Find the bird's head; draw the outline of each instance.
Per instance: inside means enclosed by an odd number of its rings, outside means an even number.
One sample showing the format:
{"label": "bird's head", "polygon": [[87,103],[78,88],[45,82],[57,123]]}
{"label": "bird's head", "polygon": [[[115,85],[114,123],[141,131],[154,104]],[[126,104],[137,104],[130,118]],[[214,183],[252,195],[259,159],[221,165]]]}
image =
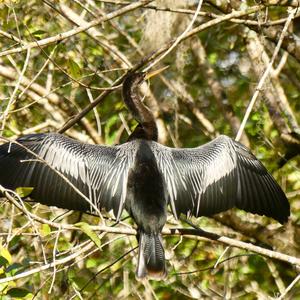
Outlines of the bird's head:
{"label": "bird's head", "polygon": [[124,102],[129,110],[132,114],[134,118],[139,124],[135,129],[133,133],[130,135],[129,140],[137,139],[137,138],[157,141],[158,132],[154,116],[150,109],[146,107],[143,103],[141,98],[138,92],[138,86],[148,79],[156,75],[166,69],[166,67],[161,69],[150,72],[136,72],[130,71],[125,77],[122,89],[123,98]]}
{"label": "bird's head", "polygon": [[165,66],[167,67],[160,68],[160,69],[149,72],[129,72],[125,77],[123,85],[124,86],[128,87],[129,86],[133,87],[138,86],[144,82],[145,81],[155,76],[163,71],[170,66]]}

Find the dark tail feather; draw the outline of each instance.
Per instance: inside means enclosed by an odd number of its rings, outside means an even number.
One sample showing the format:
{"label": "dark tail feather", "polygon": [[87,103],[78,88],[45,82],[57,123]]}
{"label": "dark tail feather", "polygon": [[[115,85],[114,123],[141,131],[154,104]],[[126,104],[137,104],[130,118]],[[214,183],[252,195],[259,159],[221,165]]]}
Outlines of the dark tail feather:
{"label": "dark tail feather", "polygon": [[138,262],[136,274],[137,279],[142,279],[148,276],[153,279],[157,279],[157,280],[161,279],[166,275],[165,262],[165,257],[164,250],[160,233],[157,234],[153,233],[147,234],[149,233],[140,232],[139,239],[139,249]]}

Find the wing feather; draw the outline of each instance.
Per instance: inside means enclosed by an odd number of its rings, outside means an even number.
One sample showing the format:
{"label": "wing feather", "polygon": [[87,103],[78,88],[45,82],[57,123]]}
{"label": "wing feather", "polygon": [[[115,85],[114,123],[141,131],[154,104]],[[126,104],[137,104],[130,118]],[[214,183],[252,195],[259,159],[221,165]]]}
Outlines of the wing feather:
{"label": "wing feather", "polygon": [[158,162],[159,167],[163,175],[169,196],[169,200],[173,213],[176,217],[181,213],[188,215],[191,214],[197,217],[202,216],[208,216],[235,207],[251,212],[272,217],[280,222],[285,222],[290,214],[290,208],[286,196],[278,184],[261,163],[246,147],[226,136],[220,136],[214,140],[200,147],[191,149],[173,149],[154,143],[151,145]]}
{"label": "wing feather", "polygon": [[[115,215],[119,218],[123,210],[126,194],[128,171],[132,165],[136,151],[134,143],[128,143],[113,147],[83,144],[59,134],[37,134],[25,136],[17,140],[23,147],[15,143],[7,143],[0,146],[0,184],[7,188],[13,189],[24,186],[34,187],[31,197],[37,201],[49,205],[95,213],[97,209],[113,210]],[[86,197],[90,200],[91,204],[58,174],[54,169],[64,176]],[[40,161],[29,151],[33,152],[47,163]]]}

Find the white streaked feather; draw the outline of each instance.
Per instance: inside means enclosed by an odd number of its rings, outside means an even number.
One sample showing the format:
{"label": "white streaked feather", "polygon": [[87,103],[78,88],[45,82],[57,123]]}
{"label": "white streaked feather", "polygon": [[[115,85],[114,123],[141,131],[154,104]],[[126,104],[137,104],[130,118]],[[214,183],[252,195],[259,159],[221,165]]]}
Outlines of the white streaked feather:
{"label": "white streaked feather", "polygon": [[185,211],[178,211],[188,213],[190,210],[192,214],[201,215],[200,209],[202,198],[208,186],[217,182],[233,171],[236,167],[236,155],[233,143],[231,139],[225,136],[220,137],[205,145],[195,148],[176,149],[163,146],[159,144],[153,143],[152,148],[165,182],[170,201],[170,203],[173,213],[176,218],[176,206],[178,205]]}
{"label": "white streaked feather", "polygon": [[[133,143],[128,143],[113,147],[90,145],[85,145],[67,138],[61,135],[51,134],[44,138],[38,148],[38,155],[46,161],[50,166],[71,179],[80,180],[84,185],[88,187],[86,191],[88,197],[94,205],[101,208],[102,206],[113,208],[109,201],[120,191],[119,207],[117,214],[118,219],[122,212],[126,198],[128,173],[133,164],[137,149],[137,146]],[[96,212],[91,206],[91,212]]]}

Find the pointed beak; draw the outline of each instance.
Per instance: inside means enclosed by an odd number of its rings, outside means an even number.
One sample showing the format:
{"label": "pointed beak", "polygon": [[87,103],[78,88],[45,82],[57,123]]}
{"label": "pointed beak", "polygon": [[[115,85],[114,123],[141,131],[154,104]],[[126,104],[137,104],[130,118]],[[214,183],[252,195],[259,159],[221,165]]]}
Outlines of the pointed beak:
{"label": "pointed beak", "polygon": [[151,72],[146,73],[145,80],[151,79],[150,78],[155,76],[159,74],[168,68],[169,68],[169,64],[168,66],[166,66],[157,70],[155,70]]}

